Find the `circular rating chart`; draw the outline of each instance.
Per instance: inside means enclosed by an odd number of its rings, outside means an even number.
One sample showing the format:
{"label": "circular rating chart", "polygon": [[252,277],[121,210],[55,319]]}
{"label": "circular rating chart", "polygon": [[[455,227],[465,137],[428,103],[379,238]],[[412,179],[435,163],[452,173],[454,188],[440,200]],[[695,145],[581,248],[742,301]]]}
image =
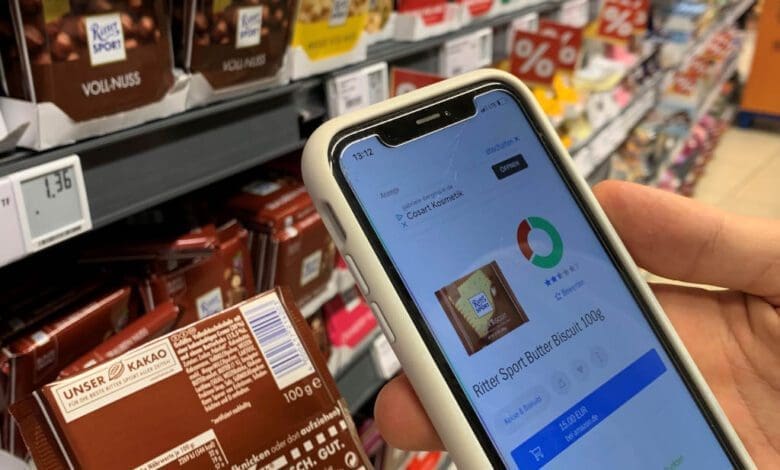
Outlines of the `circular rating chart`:
{"label": "circular rating chart", "polygon": [[[533,216],[525,219],[519,224],[517,231],[517,239],[520,250],[526,258],[533,264],[538,267],[549,269],[553,268],[561,261],[563,253],[563,244],[562,239],[556,228],[547,220],[540,217]],[[545,233],[549,237],[552,247],[551,252],[545,255],[536,253],[531,246],[529,240],[529,236],[532,230],[539,230]]]}

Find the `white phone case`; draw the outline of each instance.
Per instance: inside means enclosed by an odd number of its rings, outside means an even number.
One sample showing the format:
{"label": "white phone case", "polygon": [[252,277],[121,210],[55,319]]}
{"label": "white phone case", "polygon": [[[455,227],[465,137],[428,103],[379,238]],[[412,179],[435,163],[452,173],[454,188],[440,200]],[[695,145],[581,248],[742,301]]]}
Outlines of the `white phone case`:
{"label": "white phone case", "polygon": [[[554,147],[563,169],[571,179],[591,212],[600,231],[604,234],[622,263],[628,270],[629,276],[664,333],[724,434],[746,468],[756,467],[674,329],[584,180],[578,173],[572,161],[543,112],[526,86],[514,76],[498,70],[484,69],[465,74],[391,99],[356,112],[327,121],[309,138],[303,154],[303,176],[305,183],[341,253],[353,263],[354,275],[362,278],[361,289],[372,307],[387,336],[392,339],[392,347],[457,467],[463,470],[492,468],[488,458],[417,329],[359,223],[339,185],[331,168],[329,151],[337,134],[347,129],[456,90],[487,82],[502,82],[509,85],[531,105],[526,109]],[[338,227],[332,218],[338,218]]]}

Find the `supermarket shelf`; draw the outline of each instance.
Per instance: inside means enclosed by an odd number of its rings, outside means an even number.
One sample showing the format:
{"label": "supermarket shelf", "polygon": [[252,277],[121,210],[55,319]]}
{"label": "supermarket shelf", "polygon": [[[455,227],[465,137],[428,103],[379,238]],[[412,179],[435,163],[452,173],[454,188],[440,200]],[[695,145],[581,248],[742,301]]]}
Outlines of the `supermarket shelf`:
{"label": "supermarket shelf", "polygon": [[[0,158],[0,177],[75,154],[81,157],[93,228],[99,228],[141,211],[239,173],[302,147],[313,128],[326,117],[324,82],[325,74],[254,94],[204,107],[122,131],[42,152],[20,151]],[[447,41],[480,28],[507,24],[520,15],[533,11],[544,12],[557,9],[562,2],[554,1],[528,6],[511,13],[476,21],[456,31],[413,43],[389,41],[370,46],[366,63],[398,60],[428,51],[432,52]]]}
{"label": "supermarket shelf", "polygon": [[300,130],[299,119],[319,81],[308,80],[195,110],[119,132],[42,152],[19,152],[0,161],[0,177],[74,154],[80,155],[94,228],[101,227],[132,214],[220,180],[301,147],[305,137]]}
{"label": "supermarket shelf", "polygon": [[622,109],[616,117],[610,120],[572,156],[580,172],[589,177],[609,158],[626,139],[631,131],[655,106],[657,102],[658,86],[663,77],[663,73],[657,73],[654,77],[650,78],[644,86],[633,97],[630,105]]}
{"label": "supermarket shelf", "polygon": [[[608,121],[598,128],[593,130],[587,139],[574,145],[569,149],[569,153],[573,156],[578,153],[599,137],[602,132],[608,127],[610,122]],[[654,43],[637,59],[636,63],[627,69],[618,83],[623,81],[625,77],[629,76],[635,70],[640,67],[658,51],[658,44]],[[641,92],[636,94],[639,95],[643,93]]]}
{"label": "supermarket shelf", "polygon": [[[691,129],[703,117],[710,111],[721,95],[723,86],[734,74],[737,71],[738,61],[733,59],[725,69],[722,75],[697,110],[691,125]],[[685,144],[690,136],[690,129],[687,134],[681,138],[672,151],[668,153],[666,159],[660,163],[654,177],[649,184],[656,187],[660,179],[673,164],[674,158],[682,152]]]}
{"label": "supermarket shelf", "polygon": [[[533,12],[544,13],[557,10],[564,1],[544,1],[531,5],[526,6],[515,11],[488,18],[477,20],[460,28],[456,31],[414,42],[390,41],[381,42],[370,46],[367,54],[368,60],[360,64],[344,69],[349,70],[365,66],[367,64],[384,61],[391,62],[401,59],[430,51],[434,51],[448,41],[454,38],[462,36],[486,27],[496,27],[509,24],[515,19],[525,14]],[[343,72],[340,69],[337,73]]]}
{"label": "supermarket shelf", "polygon": [[688,58],[698,55],[714,36],[723,30],[735,24],[737,20],[741,17],[755,4],[756,0],[741,0],[740,2],[730,7],[727,7],[725,12],[721,18],[708,28],[706,32],[698,38],[686,51],[682,56]]}

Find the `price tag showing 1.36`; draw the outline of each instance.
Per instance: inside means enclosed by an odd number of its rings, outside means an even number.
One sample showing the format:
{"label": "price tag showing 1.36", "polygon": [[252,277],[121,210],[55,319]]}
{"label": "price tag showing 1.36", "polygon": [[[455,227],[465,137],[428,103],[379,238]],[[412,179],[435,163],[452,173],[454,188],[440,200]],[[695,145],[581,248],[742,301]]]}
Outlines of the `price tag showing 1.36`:
{"label": "price tag showing 1.36", "polygon": [[65,240],[90,229],[92,225],[80,160],[76,154],[16,173],[8,176],[13,188],[20,226],[26,252],[31,253]]}

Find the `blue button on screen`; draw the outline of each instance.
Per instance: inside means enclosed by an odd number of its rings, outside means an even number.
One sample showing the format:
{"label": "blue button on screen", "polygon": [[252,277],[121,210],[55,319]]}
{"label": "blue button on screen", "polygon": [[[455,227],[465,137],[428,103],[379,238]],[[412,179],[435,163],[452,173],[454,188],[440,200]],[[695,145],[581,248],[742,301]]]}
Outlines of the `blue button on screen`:
{"label": "blue button on screen", "polygon": [[600,424],[611,414],[635,396],[665,372],[666,368],[655,349],[652,349],[618,373],[594,391],[559,416],[534,435],[512,451],[512,457],[520,469],[537,469],[546,464],[583,436]]}

